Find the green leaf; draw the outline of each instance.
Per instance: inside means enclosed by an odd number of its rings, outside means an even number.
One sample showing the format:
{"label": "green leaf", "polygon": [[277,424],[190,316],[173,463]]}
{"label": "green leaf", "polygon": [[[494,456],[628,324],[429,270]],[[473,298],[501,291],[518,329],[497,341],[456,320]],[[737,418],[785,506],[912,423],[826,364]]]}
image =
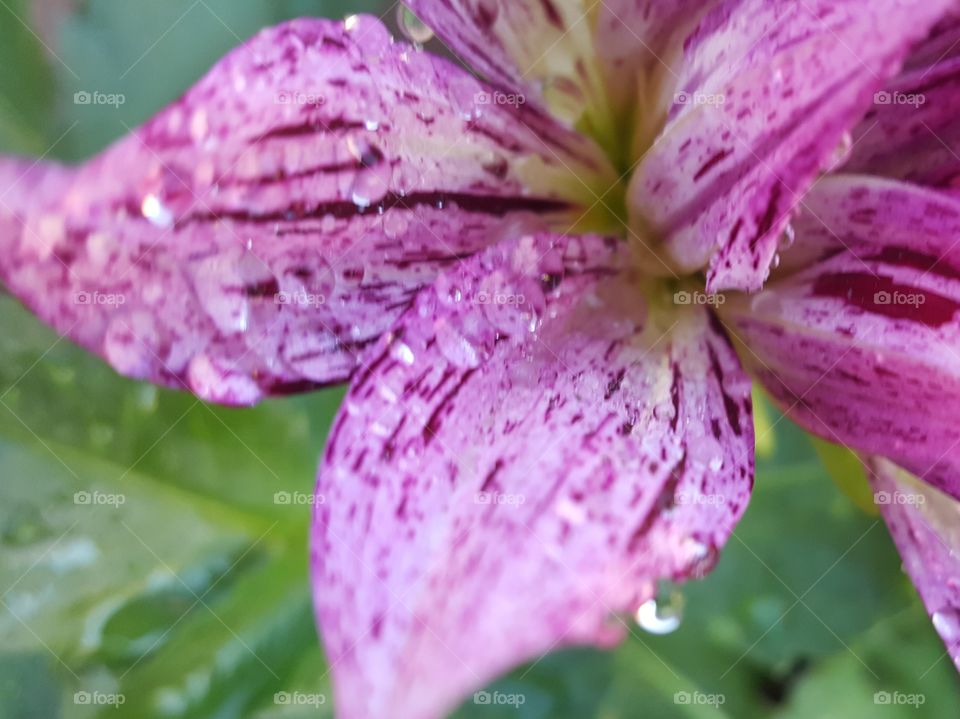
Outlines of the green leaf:
{"label": "green leaf", "polygon": [[26,0],[5,0],[0,6],[0,68],[17,70],[0,72],[0,152],[33,153],[40,154],[47,150],[47,135],[51,125],[54,90],[51,72],[40,39],[30,28]]}
{"label": "green leaf", "polygon": [[866,472],[858,456],[851,450],[841,445],[826,441],[812,436],[811,441],[824,467],[840,489],[856,506],[869,515],[878,516],[879,511],[874,501],[873,492],[868,481]]}
{"label": "green leaf", "polygon": [[[114,479],[122,482],[127,471],[154,477],[188,491],[254,513],[304,524],[308,519],[317,459],[341,394],[340,390],[268,402],[248,411],[208,406],[183,392],[163,390],[118,377],[107,365],[41,326],[13,300],[0,297],[0,436],[43,447],[42,443],[76,449],[93,456],[109,456],[116,466]],[[277,492],[290,493],[291,503],[275,503]]]}
{"label": "green leaf", "polygon": [[200,592],[215,581],[270,526],[263,517],[255,521],[233,510],[132,472],[117,483],[125,468],[57,446],[34,450],[0,441],[0,473],[4,478],[4,501],[0,507],[0,583],[5,589],[2,598],[5,611],[0,614],[0,640],[6,649],[34,649],[40,641],[69,664],[99,648],[104,628],[124,604],[145,593],[179,588],[179,577],[186,576]]}
{"label": "green leaf", "polygon": [[776,719],[875,719],[879,718],[908,719],[955,716],[960,702],[960,692],[954,667],[944,653],[943,644],[921,612],[909,612],[881,623],[816,667],[797,685],[789,704]]}

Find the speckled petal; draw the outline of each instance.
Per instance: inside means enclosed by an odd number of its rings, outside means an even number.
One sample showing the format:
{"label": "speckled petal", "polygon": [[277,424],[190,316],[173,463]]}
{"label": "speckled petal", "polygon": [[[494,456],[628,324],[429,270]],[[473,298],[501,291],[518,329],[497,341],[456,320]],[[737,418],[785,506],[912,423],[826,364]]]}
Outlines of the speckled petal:
{"label": "speckled petal", "polygon": [[834,167],[843,154],[844,136],[869,107],[875,91],[897,70],[899,61],[938,19],[953,0],[812,0],[732,0],[718,3],[685,40],[683,52],[663,79],[675,89],[664,129],[636,171],[630,186],[631,219],[638,231],[664,243],[665,253],[678,270],[688,272],[707,267],[710,290],[733,288],[756,290],[764,283],[791,211],[818,174]]}
{"label": "speckled petal", "polygon": [[706,309],[690,307],[648,312],[633,279],[615,271],[624,261],[616,244],[590,236],[570,239],[538,234],[502,244],[441,277],[366,358],[367,367],[356,376],[333,429],[321,467],[312,547],[313,581],[319,623],[334,673],[337,708],[341,717],[440,717],[471,692],[511,667],[559,647],[577,644],[610,645],[626,634],[625,616],[651,597],[657,578],[697,578],[709,569],[747,503],[753,475],[753,431],[749,384],[727,339]]}
{"label": "speckled petal", "polygon": [[903,559],[904,568],[913,580],[938,632],[946,644],[949,657],[960,671],[960,505],[956,500],[925,485],[892,463],[879,459],[869,462],[876,500]]}
{"label": "speckled petal", "polygon": [[797,224],[797,262],[793,251],[786,253],[785,271],[755,297],[735,297],[722,308],[723,317],[747,348],[741,355],[777,399],[809,430],[862,452],[888,457],[950,495],[960,497],[960,283],[960,201],[942,193],[887,180],[839,175],[822,180],[808,197],[806,210]]}
{"label": "speckled petal", "polygon": [[875,95],[871,110],[853,133],[853,152],[843,171],[887,176],[955,192],[960,190],[960,158],[957,153],[960,142],[960,123],[955,122],[960,112],[960,18],[950,17],[937,25],[929,36],[908,59],[903,71]]}
{"label": "speckled petal", "polygon": [[605,100],[602,78],[596,56],[592,30],[597,3],[590,0],[409,0],[406,4],[437,33],[456,55],[510,96],[521,98],[523,102],[549,108],[568,121],[575,121],[588,109],[602,110]]}
{"label": "speckled petal", "polygon": [[[371,17],[351,17],[345,23],[304,19],[266,30],[230,54],[178,102],[63,181],[64,169],[45,166],[33,172],[58,176],[57,186],[34,193],[10,192],[18,201],[1,203],[0,271],[7,286],[49,324],[104,357],[123,374],[190,388],[208,400],[246,405],[264,394],[284,393],[344,380],[355,370],[357,353],[378,338],[440,270],[490,243],[504,220],[528,214],[562,219],[573,201],[558,178],[589,177],[599,161],[591,146],[529,108],[485,104],[489,89],[454,65],[392,41],[385,28]],[[15,182],[20,162],[0,159],[0,196]],[[521,178],[529,162],[541,181],[558,180],[555,190],[533,189]],[[583,188],[578,178],[565,186]]]}

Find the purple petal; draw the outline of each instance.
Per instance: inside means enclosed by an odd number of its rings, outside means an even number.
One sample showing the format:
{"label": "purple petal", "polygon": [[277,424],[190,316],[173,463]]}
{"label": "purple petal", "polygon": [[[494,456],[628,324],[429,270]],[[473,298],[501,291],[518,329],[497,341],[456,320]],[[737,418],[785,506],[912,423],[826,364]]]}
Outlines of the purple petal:
{"label": "purple petal", "polygon": [[650,598],[656,579],[698,577],[708,570],[746,505],[753,476],[753,431],[749,384],[726,337],[705,309],[688,307],[648,314],[634,279],[617,272],[626,260],[616,242],[541,235],[502,244],[443,275],[366,358],[367,366],[355,378],[330,438],[320,473],[313,542],[313,573],[318,618],[334,673],[339,713],[344,717],[436,717],[508,668],[564,645],[611,644],[629,629],[619,617]]}
{"label": "purple petal", "polygon": [[283,393],[340,381],[354,372],[357,354],[388,328],[439,270],[489,244],[504,220],[533,213],[568,224],[571,197],[532,188],[523,181],[532,162],[538,178],[590,177],[599,165],[592,147],[530,109],[484,104],[488,88],[451,64],[393,42],[380,22],[355,16],[344,23],[306,19],[266,30],[225,58],[183,98],[64,181],[60,168],[34,169],[62,179],[38,193],[16,189],[17,161],[0,160],[0,196],[15,186],[0,211],[6,231],[0,237],[0,272],[8,287],[48,323],[106,359],[122,373],[190,389],[210,400],[246,405],[264,394]]}
{"label": "purple petal", "polygon": [[870,105],[874,93],[893,72],[913,41],[919,40],[952,2],[948,0],[868,0],[797,2],[790,0],[746,0],[718,2],[684,43],[682,54],[663,75],[669,106],[665,129],[638,167],[629,191],[634,225],[664,243],[667,256],[679,271],[694,271],[709,265],[708,284],[712,290],[731,288],[754,290],[762,286],[791,212],[816,176],[834,165],[847,128],[851,128]]}
{"label": "purple petal", "polygon": [[804,268],[787,253],[788,270],[756,297],[736,298],[723,308],[724,317],[748,349],[742,356],[777,399],[810,431],[865,453],[886,456],[954,497],[960,497],[960,274],[960,201],[943,194],[892,181],[840,175],[821,181],[805,202],[806,211],[796,225],[798,258],[820,257]]}
{"label": "purple petal", "polygon": [[904,568],[913,580],[933,621],[934,626],[946,644],[950,658],[960,671],[960,503],[924,485],[892,463],[877,459],[870,462],[871,476],[877,501],[904,562]]}
{"label": "purple petal", "polygon": [[601,76],[594,54],[590,12],[581,0],[409,0],[406,4],[425,23],[436,32],[458,57],[510,96],[520,98],[521,102],[550,107],[558,114],[573,122],[589,107],[601,108],[605,102]]}
{"label": "purple petal", "polygon": [[960,108],[960,18],[950,17],[937,25],[929,36],[908,59],[903,71],[875,95],[872,109],[854,132],[854,151],[843,171],[885,176],[954,191],[960,189],[960,159],[955,150],[960,144],[960,125],[956,121]]}

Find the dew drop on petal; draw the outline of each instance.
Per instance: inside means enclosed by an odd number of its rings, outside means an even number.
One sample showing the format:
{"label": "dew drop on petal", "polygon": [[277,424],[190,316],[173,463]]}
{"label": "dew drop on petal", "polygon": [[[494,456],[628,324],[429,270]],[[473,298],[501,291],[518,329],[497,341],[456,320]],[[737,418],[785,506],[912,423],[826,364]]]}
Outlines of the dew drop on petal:
{"label": "dew drop on petal", "polygon": [[831,172],[835,171],[844,165],[849,158],[852,152],[854,144],[853,138],[850,132],[846,130],[841,137],[840,141],[827,161],[826,171]]}
{"label": "dew drop on petal", "polygon": [[159,197],[153,194],[149,194],[144,197],[141,206],[141,211],[144,218],[157,227],[165,228],[170,227],[173,223],[173,214],[162,202]]}
{"label": "dew drop on petal", "polygon": [[459,367],[468,369],[475,368],[480,365],[480,356],[476,347],[455,327],[446,318],[437,321],[436,330],[436,337],[437,347],[447,360]]}
{"label": "dew drop on petal", "polygon": [[406,343],[399,342],[392,345],[391,354],[394,358],[406,365],[409,366],[413,365],[415,361],[415,356],[411,348]]}
{"label": "dew drop on petal", "polygon": [[952,607],[948,607],[935,612],[932,616],[932,621],[936,630],[949,646],[960,640],[960,610]]}
{"label": "dew drop on petal", "polygon": [[794,227],[788,223],[785,227],[779,241],[779,249],[784,250],[789,249],[795,242],[796,236]]}
{"label": "dew drop on petal", "polygon": [[672,633],[678,629],[682,623],[684,600],[682,593],[669,582],[663,582],[654,597],[646,601],[636,610],[635,617],[637,624],[645,631],[652,634],[661,635]]}
{"label": "dew drop on petal", "polygon": [[421,45],[433,38],[434,34],[432,30],[424,23],[408,8],[401,3],[397,8],[397,21],[400,28],[404,35],[412,42],[416,44]]}

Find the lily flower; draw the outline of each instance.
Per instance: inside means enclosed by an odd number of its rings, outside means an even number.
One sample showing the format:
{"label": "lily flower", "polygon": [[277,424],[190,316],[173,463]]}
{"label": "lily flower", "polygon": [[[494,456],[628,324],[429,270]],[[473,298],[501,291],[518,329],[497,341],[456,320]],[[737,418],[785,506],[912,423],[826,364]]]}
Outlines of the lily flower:
{"label": "lily flower", "polygon": [[[478,75],[393,38],[373,17],[297,21],[264,31],[225,58],[185,96],[99,156],[76,168],[23,160],[0,161],[0,272],[7,287],[46,321],[129,376],[189,389],[206,400],[234,404],[351,380],[321,462],[311,555],[317,616],[334,676],[339,716],[438,717],[503,671],[564,645],[611,645],[627,635],[629,614],[657,618],[657,582],[703,577],[749,502],[755,464],[750,370],[809,430],[862,452],[880,485],[914,480],[948,504],[959,497],[957,431],[960,276],[960,201],[936,183],[954,177],[946,159],[925,188],[901,155],[876,146],[850,149],[851,133],[913,47],[955,4],[948,0],[730,0],[663,2],[632,0],[416,0],[408,4]],[[909,528],[923,522],[932,534],[949,523],[891,513],[888,519],[941,632],[957,654],[955,559]],[[945,120],[958,93],[946,91],[929,118]],[[925,50],[934,73],[955,58]],[[914,307],[884,301],[879,293],[914,297]],[[405,15],[414,34],[426,38],[425,26]],[[845,161],[859,173],[828,175]],[[918,135],[902,132],[906,150]]]}

